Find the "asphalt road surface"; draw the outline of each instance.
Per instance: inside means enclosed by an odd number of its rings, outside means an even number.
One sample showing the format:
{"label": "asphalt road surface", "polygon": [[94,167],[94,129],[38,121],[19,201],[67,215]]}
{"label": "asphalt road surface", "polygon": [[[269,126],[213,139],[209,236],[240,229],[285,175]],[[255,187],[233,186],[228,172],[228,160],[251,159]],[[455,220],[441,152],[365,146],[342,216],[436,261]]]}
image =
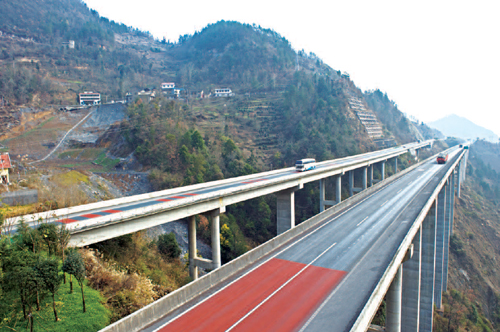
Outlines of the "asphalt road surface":
{"label": "asphalt road surface", "polygon": [[144,330],[149,331],[349,331],[357,318],[412,224],[448,168],[456,157],[457,150],[450,154],[450,159],[446,165],[438,165],[435,160],[424,164],[369,196],[360,202],[324,220],[313,228],[284,244],[242,271],[171,312]]}

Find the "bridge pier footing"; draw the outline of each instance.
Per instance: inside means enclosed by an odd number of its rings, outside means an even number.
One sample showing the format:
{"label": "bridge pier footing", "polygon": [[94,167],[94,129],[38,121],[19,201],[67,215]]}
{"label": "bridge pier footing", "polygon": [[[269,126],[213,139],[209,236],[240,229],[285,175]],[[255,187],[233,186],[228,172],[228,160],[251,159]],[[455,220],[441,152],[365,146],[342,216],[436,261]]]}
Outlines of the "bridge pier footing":
{"label": "bridge pier footing", "polygon": [[422,224],[422,246],[421,279],[420,319],[419,328],[419,332],[432,332],[433,323],[434,297],[435,264],[436,250],[436,227],[437,215],[436,202],[435,200]]}

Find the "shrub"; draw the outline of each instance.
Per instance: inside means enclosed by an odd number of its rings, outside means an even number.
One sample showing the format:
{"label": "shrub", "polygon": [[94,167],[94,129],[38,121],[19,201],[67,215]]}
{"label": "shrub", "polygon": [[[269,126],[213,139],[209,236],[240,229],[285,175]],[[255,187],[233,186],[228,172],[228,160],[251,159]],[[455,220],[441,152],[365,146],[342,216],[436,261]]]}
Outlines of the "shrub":
{"label": "shrub", "polygon": [[158,243],[157,241],[158,250],[162,255],[173,259],[173,258],[177,258],[181,254],[181,250],[173,233],[169,233],[167,234],[163,234],[158,237]]}

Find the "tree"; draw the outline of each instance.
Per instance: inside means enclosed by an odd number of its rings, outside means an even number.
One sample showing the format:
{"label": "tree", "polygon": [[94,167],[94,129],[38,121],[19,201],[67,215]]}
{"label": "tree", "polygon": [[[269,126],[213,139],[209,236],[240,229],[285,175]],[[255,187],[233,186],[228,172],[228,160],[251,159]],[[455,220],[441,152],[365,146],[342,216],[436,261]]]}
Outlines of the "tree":
{"label": "tree", "polygon": [[72,250],[67,256],[63,263],[62,270],[74,276],[77,280],[81,288],[83,308],[83,312],[86,312],[85,300],[83,288],[83,284],[85,279],[85,267],[83,259],[81,255],[77,250]]}
{"label": "tree", "polygon": [[179,246],[175,237],[174,233],[166,233],[159,236],[157,245],[159,253],[169,258],[177,258],[181,254],[181,250]]}
{"label": "tree", "polygon": [[[9,252],[5,258],[3,263],[5,271],[4,284],[4,289],[8,291],[17,291],[20,296],[23,313],[24,318],[29,320],[30,331],[33,331],[33,326],[32,309],[34,304],[38,304],[38,293],[41,287],[41,283],[35,270],[35,267],[37,263],[38,256],[25,248],[21,249],[23,250]],[[28,307],[28,311],[26,311],[26,307]]]}
{"label": "tree", "polygon": [[44,289],[51,293],[53,302],[53,310],[56,322],[59,321],[56,309],[55,300],[55,296],[60,286],[62,281],[62,277],[59,273],[59,261],[55,258],[46,258],[39,261],[35,267],[37,273],[38,279],[42,284]]}
{"label": "tree", "polygon": [[38,229],[38,231],[41,236],[42,240],[46,243],[49,253],[49,255],[53,255],[56,254],[58,244],[58,240],[57,227],[55,224],[42,223]]}

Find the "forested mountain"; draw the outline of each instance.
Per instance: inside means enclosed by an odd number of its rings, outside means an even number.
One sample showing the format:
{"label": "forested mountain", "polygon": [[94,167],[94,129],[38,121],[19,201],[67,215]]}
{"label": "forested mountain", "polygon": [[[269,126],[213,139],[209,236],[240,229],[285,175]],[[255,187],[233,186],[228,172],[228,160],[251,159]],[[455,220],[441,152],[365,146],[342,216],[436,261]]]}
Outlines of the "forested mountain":
{"label": "forested mountain", "polygon": [[[136,166],[148,173],[152,187],[156,190],[226,178],[293,165],[296,159],[310,157],[323,160],[375,150],[380,139],[402,144],[422,138],[421,134],[384,93],[377,91],[363,94],[348,75],[333,69],[312,53],[296,52],[287,40],[277,32],[257,26],[225,21],[214,23],[191,35],[182,36],[174,44],[156,40],[149,34],[102,17],[79,0],[37,0],[29,2],[2,0],[0,16],[0,97],[5,101],[0,108],[0,135],[6,137],[0,144],[10,151],[14,163],[32,161],[36,154],[29,150],[31,130],[26,130],[22,114],[26,109],[48,112],[48,116],[35,124],[46,134],[44,145],[55,146],[72,124],[65,131],[43,126],[54,118],[61,122],[88,113],[88,109],[65,113],[60,106],[75,105],[79,93],[86,91],[101,92],[102,101],[123,100],[128,91],[135,96],[127,106],[123,120],[113,124],[93,143],[72,143],[54,154],[47,163],[34,164],[39,173],[53,169],[72,169],[90,173],[107,158],[113,162],[105,171],[113,171],[116,164],[123,173]],[[178,261],[174,262],[176,273],[165,273],[163,259],[155,254],[158,243],[135,234],[96,245],[105,258],[116,261],[126,273],[137,273],[154,284],[148,286],[147,298],[157,298],[185,283],[185,266]],[[275,235],[276,199],[271,195],[228,207],[221,217],[222,258],[225,263]],[[136,299],[133,291],[127,289],[117,297],[111,293],[122,286],[106,289],[107,305],[113,308],[113,321],[150,301]],[[319,195],[317,185],[308,184],[295,195],[300,208],[296,213],[297,224],[319,212]],[[383,131],[380,137],[371,136],[357,111],[364,108],[382,123]],[[174,82],[181,91],[180,99],[161,93],[161,82]],[[202,216],[197,219],[199,236],[207,241],[210,237],[210,222]],[[229,98],[214,98],[214,88],[230,88],[235,94]],[[142,89],[156,89],[155,99],[136,95]],[[16,150],[15,137],[27,136],[28,144],[20,145],[24,150]],[[400,165],[404,167],[413,162],[413,158],[402,157]],[[94,286],[100,290],[102,279],[93,280]],[[75,49],[67,47],[68,40],[75,40]],[[424,132],[423,139],[433,136]],[[40,209],[54,206],[46,203]]]}

